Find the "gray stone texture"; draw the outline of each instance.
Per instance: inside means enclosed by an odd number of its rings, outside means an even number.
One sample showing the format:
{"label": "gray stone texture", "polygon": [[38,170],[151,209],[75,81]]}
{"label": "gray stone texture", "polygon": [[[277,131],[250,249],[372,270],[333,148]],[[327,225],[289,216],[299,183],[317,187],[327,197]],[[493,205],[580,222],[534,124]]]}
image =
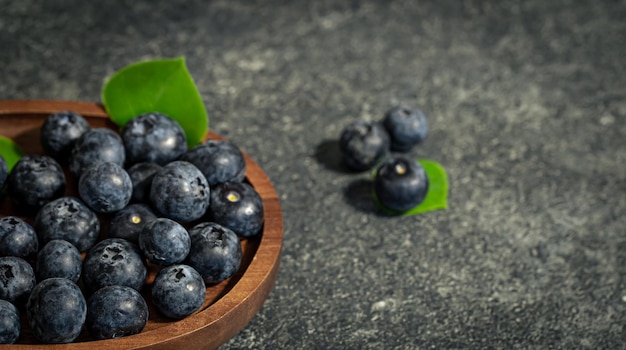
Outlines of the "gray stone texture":
{"label": "gray stone texture", "polygon": [[[211,129],[235,142],[264,168],[279,193],[286,225],[279,280],[260,312],[224,349],[623,349],[626,335],[626,1],[554,1],[498,1],[364,1],[68,1],[0,0],[0,96],[4,99],[59,99],[99,101],[102,82],[116,70],[136,60],[184,55],[209,112]],[[369,174],[348,173],[340,166],[336,145],[342,127],[357,119],[378,120],[387,109],[401,102],[421,107],[428,116],[431,127],[429,139],[412,154],[438,161],[448,170],[450,181],[450,209],[407,218],[383,215],[371,201]]]}

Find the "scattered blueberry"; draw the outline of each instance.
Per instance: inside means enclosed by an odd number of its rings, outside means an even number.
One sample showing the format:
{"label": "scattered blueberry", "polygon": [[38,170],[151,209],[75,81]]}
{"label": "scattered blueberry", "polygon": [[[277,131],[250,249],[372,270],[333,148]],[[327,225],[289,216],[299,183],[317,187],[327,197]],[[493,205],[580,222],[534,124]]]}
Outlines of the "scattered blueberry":
{"label": "scattered blueberry", "polygon": [[35,218],[34,228],[38,235],[40,244],[45,244],[52,240],[57,239],[65,240],[69,242],[82,252],[87,250],[95,244],[98,238],[100,230],[100,225],[96,214],[77,198],[66,196],[57,199],[46,204],[38,213]]}
{"label": "scattered blueberry", "polygon": [[345,127],[340,135],[339,146],[343,162],[350,169],[356,171],[362,171],[370,169],[382,160],[389,153],[390,142],[388,134],[380,124],[368,121],[361,120],[352,123]]}
{"label": "scattered blueberry", "polygon": [[83,264],[82,279],[86,287],[93,292],[106,286],[117,285],[127,286],[139,291],[145,285],[147,274],[147,269],[143,258],[137,245],[121,238],[109,238],[99,242],[88,251]]}
{"label": "scattered blueberry", "polygon": [[160,113],[153,112],[141,115],[134,118],[127,123],[122,129],[121,136],[125,147],[127,160],[131,165],[140,162],[150,162],[164,165],[177,159],[187,150],[187,143],[185,134],[181,126],[174,120]]}
{"label": "scattered blueberry", "polygon": [[40,281],[49,278],[57,277],[69,279],[76,284],[80,278],[82,267],[82,258],[77,248],[70,243],[64,240],[51,240],[38,252],[35,267],[35,271]]}
{"label": "scattered blueberry", "polygon": [[36,283],[35,274],[30,264],[24,259],[16,257],[0,257],[0,299],[6,300],[17,305],[25,302]]}
{"label": "scattered blueberry", "polygon": [[86,169],[80,177],[78,184],[78,191],[80,196],[87,205],[95,211],[101,213],[111,213],[119,210],[125,207],[130,201],[132,194],[132,182],[129,175],[120,165],[109,162],[102,162]]}
{"label": "scattered blueberry", "polygon": [[110,222],[109,229],[109,238],[122,238],[130,241],[134,243],[138,243],[140,232],[149,221],[157,218],[157,217],[150,207],[144,204],[135,203],[127,206],[114,214]]}
{"label": "scattered blueberry", "polygon": [[154,176],[161,168],[161,166],[155,163],[141,162],[133,165],[129,168],[127,170],[132,182],[133,187],[133,191],[131,199],[134,202],[149,202],[149,195],[151,183]]}
{"label": "scattered blueberry", "polygon": [[147,223],[139,234],[139,246],[145,257],[152,263],[164,266],[168,266],[182,262],[186,257],[190,249],[191,241],[187,230],[180,224],[170,219],[164,218],[157,218]]}
{"label": "scattered blueberry", "polygon": [[217,185],[211,188],[210,203],[207,213],[208,219],[232,230],[240,237],[250,237],[259,233],[263,227],[264,219],[264,208],[262,200],[260,196],[254,188],[247,183],[241,182],[225,182]]}
{"label": "scattered blueberry", "polygon": [[61,111],[50,115],[46,118],[41,128],[40,140],[42,147],[46,153],[52,157],[60,163],[67,163],[69,156],[76,141],[85,133],[90,130],[89,123],[79,114],[72,111]]}
{"label": "scattered blueberry", "polygon": [[206,288],[202,276],[193,268],[187,265],[181,264],[166,267],[159,272],[153,283],[151,293],[153,302],[157,309],[167,317],[179,319],[190,315],[201,307],[205,301],[206,293]]}
{"label": "scattered blueberry", "polygon": [[147,323],[149,312],[148,307],[146,302],[139,292],[132,288],[124,286],[108,286],[100,289],[90,296],[87,302],[87,311],[85,325],[91,335],[97,339],[108,339],[117,338],[140,333]]}
{"label": "scattered blueberry", "polygon": [[389,159],[379,166],[375,174],[374,185],[375,194],[379,201],[383,206],[396,211],[405,211],[415,207],[423,201],[428,191],[428,179],[424,168],[415,160],[400,156],[396,156]]}
{"label": "scattered blueberry", "polygon": [[209,140],[204,143],[194,147],[181,156],[180,160],[187,161],[195,165],[205,176],[210,186],[225,182],[241,182],[245,178],[246,170],[246,165],[244,156],[240,149],[234,144],[228,141]]}
{"label": "scattered blueberry", "polygon": [[183,161],[175,161],[166,165],[158,172],[154,176],[150,191],[150,201],[153,207],[162,215],[176,221],[185,223],[198,219],[204,215],[210,202],[210,188],[203,174],[193,164]]}
{"label": "scattered blueberry", "polygon": [[192,241],[191,248],[186,263],[198,271],[206,284],[210,284],[217,283],[233,275],[238,269],[241,263],[242,255],[242,249],[238,236],[231,230],[216,223],[206,222],[194,226],[189,232]]}
{"label": "scattered blueberry", "polygon": [[39,244],[37,235],[34,229],[31,225],[20,218],[15,216],[8,216],[6,217],[0,218],[0,256],[14,256],[27,259],[33,257],[39,249]]}
{"label": "scattered blueberry", "polygon": [[0,157],[0,193],[4,187],[6,180],[8,176],[8,166],[3,156],[1,154]]}
{"label": "scattered blueberry", "polygon": [[66,187],[66,181],[64,173],[60,165],[53,158],[43,155],[29,155],[21,158],[15,165],[8,177],[8,194],[12,199],[17,208],[26,212],[33,212],[37,210],[46,203],[63,195]]}
{"label": "scattered blueberry", "polygon": [[12,344],[16,342],[20,335],[21,329],[21,325],[20,316],[18,311],[16,307],[11,303],[5,300],[0,300],[0,344]]}
{"label": "scattered blueberry", "polygon": [[391,143],[391,150],[398,152],[406,152],[416,145],[422,142],[426,137],[428,133],[428,125],[427,118],[421,110],[405,105],[400,105],[389,110],[385,115],[383,120],[383,124],[390,137]]}
{"label": "scattered blueberry", "polygon": [[69,161],[69,167],[72,174],[78,179],[82,173],[90,167],[100,163],[109,162],[114,163],[123,167],[125,160],[125,155],[124,146],[119,135],[112,130],[105,128],[94,128],[85,133],[76,141],[71,153]]}
{"label": "scattered blueberry", "polygon": [[79,287],[73,282],[67,279],[61,278],[49,278],[38,283],[33,290],[29,298],[26,310],[27,319],[30,326],[36,339],[45,343],[69,343],[76,339],[80,333],[86,318],[86,301]]}

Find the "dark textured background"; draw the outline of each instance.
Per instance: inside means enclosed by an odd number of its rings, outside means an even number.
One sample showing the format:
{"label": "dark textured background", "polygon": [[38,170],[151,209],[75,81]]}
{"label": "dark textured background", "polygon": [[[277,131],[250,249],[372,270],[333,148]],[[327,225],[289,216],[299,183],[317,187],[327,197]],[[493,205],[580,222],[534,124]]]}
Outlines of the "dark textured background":
{"label": "dark textured background", "polygon": [[[626,342],[626,165],[626,1],[411,1],[102,1],[68,1],[0,0],[0,99],[61,99],[98,101],[103,81],[116,70],[136,60],[184,55],[209,111],[212,129],[236,142],[264,168],[278,191],[284,211],[285,235],[279,280],[261,311],[224,349],[416,349],[623,349]],[[347,174],[338,163],[335,143],[343,126],[357,119],[379,119],[384,111],[400,101],[420,106],[428,115],[432,130],[426,143],[413,153],[441,162],[450,173],[450,209],[412,217],[389,217],[381,214],[371,202],[367,174]]]}

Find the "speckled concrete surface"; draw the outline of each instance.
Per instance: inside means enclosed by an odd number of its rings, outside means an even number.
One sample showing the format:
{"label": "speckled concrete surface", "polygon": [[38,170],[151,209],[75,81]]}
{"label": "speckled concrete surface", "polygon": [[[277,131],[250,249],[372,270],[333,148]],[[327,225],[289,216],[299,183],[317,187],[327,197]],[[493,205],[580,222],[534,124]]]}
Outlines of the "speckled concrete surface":
{"label": "speckled concrete surface", "polygon": [[[42,98],[98,101],[103,79],[121,67],[136,60],[184,55],[211,115],[211,128],[236,142],[263,167],[275,184],[284,210],[285,238],[279,279],[267,302],[251,323],[222,349],[622,349],[626,343],[626,20],[626,1],[349,1],[77,1],[0,1],[0,97],[4,99]],[[384,111],[400,101],[420,106],[428,115],[432,130],[427,141],[413,154],[437,160],[447,168],[451,180],[450,209],[412,217],[391,217],[381,214],[370,200],[368,175],[346,173],[338,162],[335,143],[343,126],[356,119],[379,119]]]}

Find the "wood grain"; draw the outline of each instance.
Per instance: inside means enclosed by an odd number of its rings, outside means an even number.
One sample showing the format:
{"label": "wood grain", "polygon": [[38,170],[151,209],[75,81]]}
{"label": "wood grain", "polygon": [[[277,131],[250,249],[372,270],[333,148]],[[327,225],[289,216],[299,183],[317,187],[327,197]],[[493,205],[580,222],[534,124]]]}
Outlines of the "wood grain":
{"label": "wood grain", "polygon": [[[244,153],[247,168],[246,179],[261,195],[264,206],[264,229],[258,237],[242,240],[243,254],[243,263],[236,275],[218,284],[208,286],[205,303],[196,313],[182,320],[171,320],[159,314],[150,301],[148,287],[142,292],[150,307],[149,321],[142,333],[117,339],[105,340],[95,340],[84,330],[76,341],[70,344],[40,344],[34,338],[22,313],[23,332],[17,344],[2,346],[6,349],[126,349],[215,349],[238,333],[256,314],[268,296],[275,283],[278,273],[283,234],[283,220],[278,196],[267,175],[248,155]],[[111,122],[101,105],[87,102],[48,100],[0,100],[0,135],[11,138],[30,154],[43,154],[39,139],[39,129],[47,116],[57,111],[71,110],[84,116],[92,127],[105,127],[118,130],[117,126]],[[13,209],[9,198],[0,198],[0,216],[17,215],[32,223],[32,217],[22,216]],[[67,195],[76,195],[76,190],[69,176]],[[102,223],[101,238],[105,237],[107,216],[99,216]],[[159,267],[149,265],[151,282]],[[208,133],[206,138],[221,139],[219,135]]]}

